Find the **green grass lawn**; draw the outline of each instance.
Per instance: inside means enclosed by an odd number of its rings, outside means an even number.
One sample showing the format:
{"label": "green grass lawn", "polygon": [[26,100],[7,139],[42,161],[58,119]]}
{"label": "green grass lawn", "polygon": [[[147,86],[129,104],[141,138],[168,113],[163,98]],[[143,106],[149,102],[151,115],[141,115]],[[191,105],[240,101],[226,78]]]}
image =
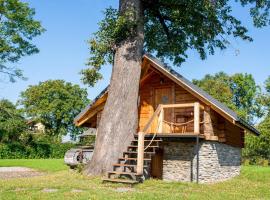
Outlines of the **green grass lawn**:
{"label": "green grass lawn", "polygon": [[[116,191],[118,187],[128,187],[120,184],[102,184],[100,177],[87,177],[65,168],[60,160],[14,160],[14,165],[11,160],[1,160],[0,166],[4,166],[6,162],[8,167],[18,165],[31,167],[48,171],[44,176],[28,178],[0,180],[0,199],[6,200],[13,199],[60,199],[82,199],[80,200],[89,199],[155,199],[208,199],[270,199],[270,168],[266,167],[246,166],[242,168],[242,172],[240,176],[231,180],[215,184],[202,184],[169,182],[154,180],[148,180],[141,184],[134,186],[131,191],[123,192]],[[58,189],[52,192],[44,192],[44,189]],[[46,166],[41,168],[40,164]]]}
{"label": "green grass lawn", "polygon": [[68,169],[68,168],[64,163],[63,159],[5,159],[1,160],[0,158],[0,167],[7,166],[19,166],[28,167],[42,171],[45,171],[54,172]]}

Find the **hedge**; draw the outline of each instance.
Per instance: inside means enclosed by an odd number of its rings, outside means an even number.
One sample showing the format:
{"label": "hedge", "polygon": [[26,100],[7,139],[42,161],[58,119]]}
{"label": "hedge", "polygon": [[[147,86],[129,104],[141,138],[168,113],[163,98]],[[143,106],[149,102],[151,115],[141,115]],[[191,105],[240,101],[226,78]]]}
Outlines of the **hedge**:
{"label": "hedge", "polygon": [[36,158],[63,158],[66,151],[75,146],[74,144],[70,143],[58,143],[54,144],[42,143],[32,143],[25,146],[20,143],[16,142],[13,143],[7,144],[0,143],[0,159],[20,159],[27,158],[31,159]]}

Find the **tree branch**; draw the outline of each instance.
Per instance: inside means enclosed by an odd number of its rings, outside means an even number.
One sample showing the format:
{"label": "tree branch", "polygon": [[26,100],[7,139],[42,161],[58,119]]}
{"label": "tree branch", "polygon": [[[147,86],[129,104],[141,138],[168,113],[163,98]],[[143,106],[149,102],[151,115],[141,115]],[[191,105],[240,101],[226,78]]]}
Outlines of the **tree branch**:
{"label": "tree branch", "polygon": [[170,33],[169,29],[166,24],[165,21],[165,20],[161,14],[159,10],[158,9],[156,15],[157,13],[157,18],[158,18],[160,23],[161,23],[162,26],[164,31],[166,34],[168,40],[171,40],[172,37]]}
{"label": "tree branch", "polygon": [[172,37],[168,27],[165,22],[165,20],[169,20],[171,21],[173,20],[166,16],[164,16],[162,15],[159,9],[160,5],[160,4],[159,0],[149,0],[151,1],[146,1],[144,2],[149,9],[150,7],[153,11],[153,15],[157,17],[166,35],[168,40],[171,40]]}
{"label": "tree branch", "polygon": [[2,73],[6,74],[10,76],[18,76],[14,73],[9,72],[1,70],[0,69],[0,73]]}

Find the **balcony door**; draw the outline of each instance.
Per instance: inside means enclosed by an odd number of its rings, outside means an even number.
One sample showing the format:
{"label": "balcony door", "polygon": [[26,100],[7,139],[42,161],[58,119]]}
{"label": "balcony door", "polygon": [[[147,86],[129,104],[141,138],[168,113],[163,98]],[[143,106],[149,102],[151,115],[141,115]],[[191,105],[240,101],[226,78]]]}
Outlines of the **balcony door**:
{"label": "balcony door", "polygon": [[[157,109],[158,105],[161,104],[171,104],[173,103],[172,96],[173,96],[172,93],[173,92],[172,87],[160,87],[154,89],[154,94],[155,98],[154,99],[155,105],[155,109]],[[165,122],[163,122],[163,133],[171,133],[171,126],[167,123],[166,122],[172,122],[172,118],[173,114],[172,115],[173,109],[169,108],[164,110],[164,121],[167,121]],[[153,124],[155,125],[155,127],[157,126],[157,122]]]}

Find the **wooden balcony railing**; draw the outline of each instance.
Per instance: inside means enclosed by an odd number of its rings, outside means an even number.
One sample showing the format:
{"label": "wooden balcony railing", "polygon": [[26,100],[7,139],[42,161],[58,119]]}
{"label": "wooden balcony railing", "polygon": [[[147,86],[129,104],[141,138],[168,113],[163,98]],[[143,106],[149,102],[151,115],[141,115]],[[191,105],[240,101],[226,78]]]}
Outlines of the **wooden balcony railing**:
{"label": "wooden balcony railing", "polygon": [[[164,111],[164,109],[173,108],[192,108],[193,106],[194,112],[194,117],[192,121],[193,121],[194,125],[194,135],[199,135],[200,133],[200,123],[201,125],[200,118],[200,108],[204,108],[203,107],[199,102],[193,102],[195,103],[175,104],[160,104],[157,108],[154,113],[146,124],[142,131],[138,133],[138,144],[137,165],[137,174],[139,175],[143,175],[144,157],[144,151],[149,147],[156,136],[157,135],[163,132]],[[157,124],[156,129],[154,132],[152,139],[145,149],[144,144],[144,139],[146,134],[156,119],[157,119]]]}

